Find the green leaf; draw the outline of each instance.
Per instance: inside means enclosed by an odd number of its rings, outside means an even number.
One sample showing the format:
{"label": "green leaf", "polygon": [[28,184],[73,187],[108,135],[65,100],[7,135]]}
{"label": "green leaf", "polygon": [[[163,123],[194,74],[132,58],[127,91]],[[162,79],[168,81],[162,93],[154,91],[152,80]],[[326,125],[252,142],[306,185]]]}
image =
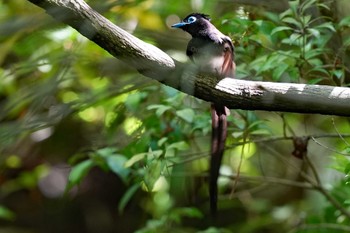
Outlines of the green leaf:
{"label": "green leaf", "polygon": [[136,183],[127,190],[122,197],[119,203],[118,208],[119,213],[123,213],[123,211],[125,208],[125,207],[139,188],[141,186],[137,183]]}
{"label": "green leaf", "polygon": [[257,58],[249,64],[249,69],[252,69],[256,71],[257,75],[262,72],[262,68],[264,64],[265,64],[268,59],[268,56],[267,55],[263,55]]}
{"label": "green leaf", "polygon": [[308,32],[314,36],[314,37],[318,38],[320,35],[320,34],[319,30],[312,28],[308,28],[307,31]]}
{"label": "green leaf", "polygon": [[160,147],[166,142],[168,141],[168,137],[164,137],[159,140],[158,141],[157,145]]}
{"label": "green leaf", "polygon": [[294,30],[290,27],[286,26],[280,26],[275,28],[271,31],[271,35],[272,35],[278,32],[285,31],[289,31]]}
{"label": "green leaf", "polygon": [[[330,74],[329,73],[325,68],[319,67],[315,67],[311,69],[308,73],[315,72],[324,74],[326,77],[329,77]],[[322,77],[321,80],[323,79]]]}
{"label": "green leaf", "polygon": [[189,208],[186,207],[182,208],[177,208],[171,212],[170,211],[169,217],[171,220],[179,224],[180,224],[183,217],[194,218],[202,218],[203,216],[203,215],[198,209],[194,208]]}
{"label": "green leaf", "polygon": [[109,168],[116,174],[126,183],[130,170],[126,167],[125,166],[127,159],[125,156],[121,155],[114,155],[107,157],[107,163]]}
{"label": "green leaf", "polygon": [[293,14],[292,9],[290,8],[280,14],[279,16],[280,20],[281,20],[286,17],[288,16],[292,16]]}
{"label": "green leaf", "polygon": [[346,48],[349,46],[350,46],[350,38],[346,38],[345,40],[344,38],[343,47]]}
{"label": "green leaf", "polygon": [[161,174],[162,169],[164,165],[163,161],[154,159],[156,160],[152,160],[145,169],[144,180],[143,180],[148,192],[152,192],[154,185],[159,178]]}
{"label": "green leaf", "polygon": [[319,30],[326,29],[327,29],[334,32],[336,31],[334,25],[330,22],[327,22],[323,23],[319,25],[318,24],[315,28]]}
{"label": "green leaf", "polygon": [[139,153],[141,154],[137,154],[133,156],[128,160],[125,162],[124,166],[126,167],[130,167],[136,163],[144,159],[148,153]]}
{"label": "green leaf", "polygon": [[302,27],[301,23],[296,20],[295,18],[290,17],[286,17],[282,19],[283,22],[291,24],[297,27],[298,28],[302,28]]}
{"label": "green leaf", "polygon": [[319,8],[323,8],[327,10],[330,10],[330,7],[328,5],[321,3],[318,2],[317,5]]}
{"label": "green leaf", "polygon": [[152,160],[156,159],[160,158],[163,153],[163,150],[153,150],[151,148],[147,154],[147,160],[150,161],[154,161]]}
{"label": "green leaf", "polygon": [[157,109],[156,110],[156,115],[159,116],[163,115],[164,113],[165,112],[173,107],[165,105],[164,105],[151,105],[146,108],[149,110]]}
{"label": "green leaf", "polygon": [[255,20],[254,23],[255,24],[258,26],[259,30],[262,34],[268,35],[268,34],[270,35],[272,30],[273,30],[274,27],[275,29],[275,24],[274,24],[271,22],[264,20]]}
{"label": "green leaf", "polygon": [[113,147],[107,147],[100,149],[96,151],[97,154],[104,158],[106,158],[115,154],[116,154],[117,149]]}
{"label": "green leaf", "polygon": [[15,219],[15,213],[10,210],[7,208],[1,205],[0,206],[0,219],[11,221]]}
{"label": "green leaf", "polygon": [[125,101],[125,105],[130,109],[137,111],[138,106],[139,108],[140,103],[147,95],[147,93],[145,92],[138,92],[140,91],[134,93],[130,93],[127,97]]}
{"label": "green leaf", "polygon": [[273,72],[272,77],[274,81],[276,81],[280,80],[281,77],[284,72],[288,69],[289,65],[284,63],[281,64],[274,69]]}
{"label": "green leaf", "polygon": [[320,55],[325,53],[324,52],[322,49],[312,49],[308,50],[305,54],[305,59],[307,60]]}
{"label": "green leaf", "polygon": [[178,150],[183,151],[188,150],[189,146],[186,142],[182,141],[178,142],[176,142],[171,144],[168,146],[167,147],[165,153],[165,157],[167,158],[174,157],[176,154],[176,150]]}
{"label": "green leaf", "polygon": [[321,59],[315,58],[311,59],[308,59],[307,62],[313,66],[317,66],[315,67],[319,66],[322,66],[323,63],[322,63]]}
{"label": "green leaf", "polygon": [[283,43],[291,45],[295,45],[300,46],[301,44],[301,40],[302,38],[300,34],[294,33],[291,35],[289,36],[291,37],[285,38],[283,39],[282,42]]}
{"label": "green leaf", "polygon": [[233,232],[227,229],[214,227],[212,227],[212,226],[204,230],[199,231],[196,233],[229,233]]}
{"label": "green leaf", "polygon": [[307,82],[309,84],[316,84],[322,81],[323,80],[325,79],[323,78],[314,78],[316,79],[312,79]]}
{"label": "green leaf", "polygon": [[184,109],[176,111],[176,115],[183,119],[184,120],[189,123],[192,123],[195,115],[195,111],[194,113],[193,109],[187,108],[188,109]]}
{"label": "green leaf", "polygon": [[346,165],[344,163],[344,173],[348,175],[349,173],[350,175],[350,162],[347,162]]}
{"label": "green leaf", "polygon": [[350,27],[350,16],[348,16],[344,18],[339,22],[338,26],[341,27]]}
{"label": "green leaf", "polygon": [[91,160],[86,160],[72,167],[72,169],[69,175],[68,180],[67,190],[69,190],[74,186],[80,183],[82,179],[86,176],[89,171],[94,165],[93,161]]}
{"label": "green leaf", "polygon": [[118,126],[122,124],[126,118],[126,109],[125,105],[122,104],[117,106],[113,109],[113,111],[108,113],[108,117],[106,117],[106,124],[110,131],[113,132],[115,131]]}
{"label": "green leaf", "polygon": [[174,212],[176,215],[180,215],[182,217],[199,218],[202,218],[203,216],[202,211],[201,213],[198,209],[194,208],[185,207],[181,208],[178,208],[174,210]]}
{"label": "green leaf", "polygon": [[166,148],[169,149],[175,149],[185,151],[183,150],[188,150],[189,146],[185,141],[179,141],[181,142],[176,142],[171,144]]}
{"label": "green leaf", "polygon": [[333,75],[339,79],[342,79],[340,78],[344,77],[344,71],[340,69],[339,70],[335,70],[331,72]]}
{"label": "green leaf", "polygon": [[302,15],[303,14],[304,14],[307,9],[308,9],[313,5],[317,4],[317,0],[306,0],[308,1],[303,1],[300,7]]}
{"label": "green leaf", "polygon": [[333,156],[334,163],[331,167],[336,170],[342,173],[345,173],[345,175],[349,175],[348,174],[350,170],[350,164],[348,159],[343,155],[337,155],[337,154]]}

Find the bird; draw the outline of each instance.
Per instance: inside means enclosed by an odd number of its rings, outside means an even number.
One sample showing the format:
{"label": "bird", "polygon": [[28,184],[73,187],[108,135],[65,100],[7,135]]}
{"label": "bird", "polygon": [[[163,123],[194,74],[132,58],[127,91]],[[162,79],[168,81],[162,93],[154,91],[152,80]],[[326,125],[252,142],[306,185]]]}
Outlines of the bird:
{"label": "bird", "polygon": [[[180,22],[171,26],[174,28],[179,28],[190,34],[192,38],[187,45],[186,54],[195,65],[200,72],[207,73],[211,73],[221,78],[221,79],[227,77],[234,78],[236,66],[234,60],[234,46],[231,39],[218,30],[210,21],[209,15],[201,13],[191,13]],[[219,171],[225,148],[225,143],[227,135],[227,117],[229,114],[229,109],[220,103],[220,99],[211,104],[212,129],[211,138],[211,153],[209,177],[209,188],[210,210],[211,214],[215,216],[217,212],[218,190],[217,182],[219,175]]]}

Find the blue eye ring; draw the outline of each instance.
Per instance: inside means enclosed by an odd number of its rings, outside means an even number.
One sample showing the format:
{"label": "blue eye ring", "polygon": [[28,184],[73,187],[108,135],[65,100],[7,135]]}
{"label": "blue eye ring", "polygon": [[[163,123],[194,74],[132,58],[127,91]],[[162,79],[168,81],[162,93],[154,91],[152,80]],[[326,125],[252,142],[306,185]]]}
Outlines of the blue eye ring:
{"label": "blue eye ring", "polygon": [[187,20],[188,23],[192,23],[196,21],[198,19],[196,17],[192,16],[190,16]]}

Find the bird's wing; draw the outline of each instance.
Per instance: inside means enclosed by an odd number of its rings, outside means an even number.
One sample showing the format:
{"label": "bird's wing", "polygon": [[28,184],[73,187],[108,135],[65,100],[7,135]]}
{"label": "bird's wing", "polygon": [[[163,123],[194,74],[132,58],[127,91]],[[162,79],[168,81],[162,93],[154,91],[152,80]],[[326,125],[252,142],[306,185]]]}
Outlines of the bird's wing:
{"label": "bird's wing", "polygon": [[221,73],[227,77],[234,77],[235,70],[234,55],[234,47],[230,38],[226,36],[225,37],[223,40],[224,52],[223,50],[224,56],[224,60]]}

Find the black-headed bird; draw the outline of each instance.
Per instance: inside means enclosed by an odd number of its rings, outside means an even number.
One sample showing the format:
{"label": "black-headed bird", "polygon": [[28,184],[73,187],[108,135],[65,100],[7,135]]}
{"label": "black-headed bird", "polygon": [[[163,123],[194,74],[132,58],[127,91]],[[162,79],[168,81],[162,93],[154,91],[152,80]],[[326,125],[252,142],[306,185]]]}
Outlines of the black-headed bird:
{"label": "black-headed bird", "polygon": [[[171,27],[180,28],[189,33],[192,37],[188,44],[186,52],[187,55],[197,67],[200,72],[212,73],[221,77],[221,78],[228,77],[233,78],[235,73],[234,52],[234,47],[230,38],[222,33],[211,23],[208,15],[199,13],[192,13],[185,18],[182,22],[173,25]],[[217,183],[222,157],[224,152],[227,133],[227,115],[229,114],[229,110],[218,101],[211,104],[212,122],[211,157],[209,183],[210,209],[212,214],[215,215],[217,211],[217,197],[218,199]]]}

